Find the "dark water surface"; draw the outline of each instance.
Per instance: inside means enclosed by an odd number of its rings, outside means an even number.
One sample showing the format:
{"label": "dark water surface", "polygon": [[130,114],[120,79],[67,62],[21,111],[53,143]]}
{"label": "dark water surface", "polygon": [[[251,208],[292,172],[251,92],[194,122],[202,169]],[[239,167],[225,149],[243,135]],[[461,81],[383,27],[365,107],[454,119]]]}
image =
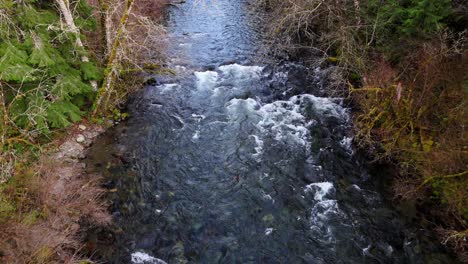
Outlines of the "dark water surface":
{"label": "dark water surface", "polygon": [[402,217],[383,200],[362,159],[353,151],[349,112],[340,98],[327,98],[323,69],[309,69],[294,63],[276,62],[264,56],[258,17],[251,13],[251,6],[243,0],[190,1],[170,10],[168,25],[171,43],[169,67],[178,72],[176,76],[159,76],[157,85],[147,87],[129,102],[131,118],[100,139],[91,150],[88,160],[89,170],[104,173],[108,180],[106,184],[113,192],[109,195],[118,229],[109,243],[97,249],[112,263],[158,263],[159,259],[171,263],[451,263],[430,237],[415,233],[416,228],[406,225]]}

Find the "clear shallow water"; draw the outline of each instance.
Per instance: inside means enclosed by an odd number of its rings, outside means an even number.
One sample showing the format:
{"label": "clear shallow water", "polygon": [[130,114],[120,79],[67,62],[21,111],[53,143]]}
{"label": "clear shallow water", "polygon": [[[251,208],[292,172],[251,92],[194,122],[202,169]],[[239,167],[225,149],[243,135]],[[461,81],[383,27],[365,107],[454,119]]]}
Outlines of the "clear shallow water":
{"label": "clear shallow water", "polygon": [[[147,87],[129,102],[130,119],[117,127],[93,147],[88,158],[89,169],[107,174],[107,187],[114,190],[109,196],[117,226],[109,245],[101,245],[100,253],[112,263],[217,263],[452,263],[427,236],[416,235],[413,227],[406,225],[401,216],[384,202],[360,157],[353,152],[349,112],[340,98],[325,98],[320,68],[310,70],[294,63],[274,62],[263,57],[262,40],[255,16],[249,12],[250,6],[244,1],[217,0],[200,3],[188,2],[170,11],[168,25],[171,40],[170,67],[177,72],[176,76],[158,76],[156,85]],[[316,72],[309,78],[306,74]]]}

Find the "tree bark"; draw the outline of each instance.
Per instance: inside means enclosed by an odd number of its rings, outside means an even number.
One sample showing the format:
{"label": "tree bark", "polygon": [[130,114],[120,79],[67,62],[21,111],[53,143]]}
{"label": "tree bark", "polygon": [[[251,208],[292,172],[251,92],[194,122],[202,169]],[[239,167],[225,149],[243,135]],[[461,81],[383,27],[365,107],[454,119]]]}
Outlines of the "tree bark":
{"label": "tree bark", "polygon": [[100,107],[103,99],[110,91],[112,83],[116,75],[118,64],[115,60],[121,43],[120,39],[126,24],[128,20],[128,17],[132,9],[135,0],[127,0],[125,9],[120,20],[117,32],[113,42],[112,47],[110,50],[108,62],[104,74],[105,74],[103,83],[100,89],[99,89],[97,97],[93,107],[93,115],[96,115],[99,107]]}
{"label": "tree bark", "polygon": [[109,0],[98,0],[100,17],[100,21],[101,39],[102,43],[101,44],[101,51],[102,61],[105,61],[107,57],[108,47],[107,33],[108,31],[106,27],[106,23],[108,15]]}
{"label": "tree bark", "polygon": [[[75,23],[71,12],[70,9],[68,0],[56,0],[57,4],[59,5],[60,11],[62,14],[66,24],[70,31],[76,35],[76,39],[75,43],[78,47],[83,48],[84,48],[80,35],[80,32]],[[90,81],[91,86],[92,86],[94,91],[97,91],[97,82],[95,81]],[[82,62],[89,62],[89,58],[85,55],[82,55],[81,58]]]}

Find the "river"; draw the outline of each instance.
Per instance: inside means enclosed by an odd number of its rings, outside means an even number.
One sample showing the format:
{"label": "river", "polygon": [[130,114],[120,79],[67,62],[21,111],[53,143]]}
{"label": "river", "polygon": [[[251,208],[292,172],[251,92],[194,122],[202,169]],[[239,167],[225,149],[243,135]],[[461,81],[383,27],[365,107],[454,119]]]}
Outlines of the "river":
{"label": "river", "polygon": [[376,172],[370,173],[366,161],[354,149],[350,112],[342,98],[327,97],[327,68],[308,68],[297,63],[267,58],[262,35],[261,19],[245,0],[190,1],[169,9],[167,26],[170,42],[168,67],[175,71],[175,76],[155,76],[156,84],[147,86],[130,100],[128,106],[130,118],[110,131],[93,146],[87,158],[88,171],[103,173],[106,178],[105,186],[111,190],[108,196],[117,228],[109,240],[98,247],[108,263],[221,263],[452,263],[429,234],[423,233],[383,199],[377,179],[384,176]]}

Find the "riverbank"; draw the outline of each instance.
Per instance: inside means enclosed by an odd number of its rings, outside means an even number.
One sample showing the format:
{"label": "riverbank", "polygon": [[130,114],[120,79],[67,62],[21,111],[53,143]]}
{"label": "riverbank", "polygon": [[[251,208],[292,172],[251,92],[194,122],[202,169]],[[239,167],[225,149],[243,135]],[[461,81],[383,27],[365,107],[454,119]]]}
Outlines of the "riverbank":
{"label": "riverbank", "polygon": [[466,106],[466,78],[467,48],[466,27],[468,19],[466,7],[461,1],[345,1],[257,1],[258,7],[270,13],[269,32],[273,46],[283,54],[306,62],[320,55],[325,62],[335,66],[337,93],[349,99],[353,108],[353,120],[356,136],[354,141],[359,147],[375,163],[389,164],[396,168],[397,173],[393,173],[385,188],[392,193],[394,202],[410,209],[413,214],[417,214],[421,228],[431,230],[438,234],[440,243],[452,249],[462,262],[468,260],[467,228],[468,190],[467,164],[465,127],[467,119]]}
{"label": "riverbank", "polygon": [[[81,122],[67,129],[64,133],[51,142],[42,146],[40,153],[34,153],[37,157],[30,157],[16,164],[15,173],[9,181],[1,186],[0,216],[0,256],[3,263],[81,263],[88,260],[82,253],[84,245],[83,236],[87,227],[105,226],[112,222],[106,203],[101,196],[107,191],[101,188],[102,178],[100,174],[86,174],[84,159],[88,148],[93,142],[104,130],[103,126],[85,122]],[[23,157],[28,157],[25,153]]]}
{"label": "riverbank", "polygon": [[164,59],[164,27],[160,24],[168,1],[129,0],[123,1],[114,0],[98,1],[90,0],[68,1],[57,0],[53,1],[4,1],[0,3],[0,197],[0,263],[87,263],[95,260],[93,245],[86,240],[88,229],[108,226],[112,221],[107,204],[102,196],[109,191],[102,188],[102,175],[87,173],[84,162],[89,146],[93,144],[94,140],[110,126],[126,118],[127,114],[119,111],[129,95],[142,87],[147,73],[161,72]]}

